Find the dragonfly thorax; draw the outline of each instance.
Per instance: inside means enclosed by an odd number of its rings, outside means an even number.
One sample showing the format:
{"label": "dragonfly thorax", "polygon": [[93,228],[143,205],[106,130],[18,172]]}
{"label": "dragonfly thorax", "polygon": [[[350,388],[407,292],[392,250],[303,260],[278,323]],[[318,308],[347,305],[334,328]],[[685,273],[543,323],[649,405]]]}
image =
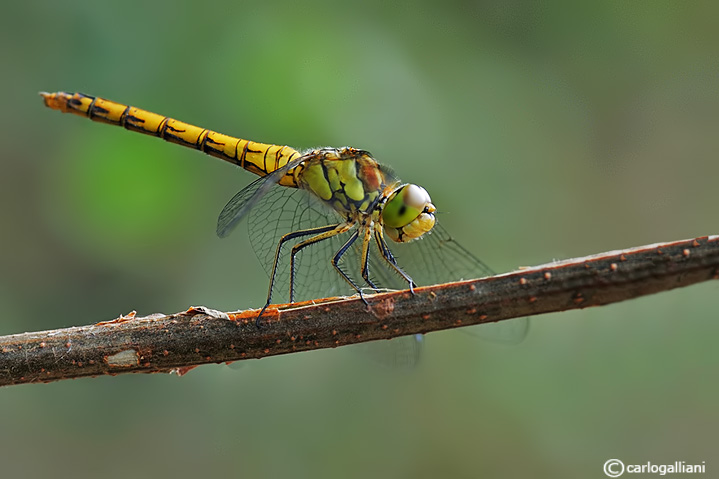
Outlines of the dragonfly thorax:
{"label": "dragonfly thorax", "polygon": [[434,227],[435,221],[434,214],[436,210],[427,191],[422,187],[412,184],[404,184],[398,186],[388,195],[381,212],[381,220],[384,230],[391,239],[396,242],[408,242],[418,238],[428,232]]}
{"label": "dragonfly thorax", "polygon": [[396,242],[408,242],[420,237],[431,230],[435,223],[435,208],[427,191],[422,187],[412,184],[401,184],[379,166],[376,160],[366,151],[347,147],[338,149],[328,148],[315,150],[305,155],[307,159],[297,168],[296,175],[300,187],[309,191],[350,221],[358,221],[363,217],[369,218],[371,214],[391,239]]}
{"label": "dragonfly thorax", "polygon": [[355,217],[359,214],[370,214],[380,198],[381,194],[385,187],[385,176],[378,164],[367,152],[351,148],[344,148],[336,149],[328,148],[315,151],[309,154],[309,159],[301,164],[301,168],[298,172],[299,184],[301,188],[308,190],[344,217]]}

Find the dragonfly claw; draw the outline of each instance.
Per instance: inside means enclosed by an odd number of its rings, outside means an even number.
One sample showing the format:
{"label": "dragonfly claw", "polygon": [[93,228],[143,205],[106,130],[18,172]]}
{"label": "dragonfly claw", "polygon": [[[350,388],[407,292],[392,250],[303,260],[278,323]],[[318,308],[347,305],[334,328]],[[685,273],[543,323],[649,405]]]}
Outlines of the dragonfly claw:
{"label": "dragonfly claw", "polygon": [[365,306],[369,306],[369,304],[365,298],[363,293],[360,289],[358,292],[361,300],[365,305]]}
{"label": "dragonfly claw", "polygon": [[263,314],[270,304],[269,301],[268,303],[264,305],[257,317],[255,323],[256,327],[260,328],[260,321]]}

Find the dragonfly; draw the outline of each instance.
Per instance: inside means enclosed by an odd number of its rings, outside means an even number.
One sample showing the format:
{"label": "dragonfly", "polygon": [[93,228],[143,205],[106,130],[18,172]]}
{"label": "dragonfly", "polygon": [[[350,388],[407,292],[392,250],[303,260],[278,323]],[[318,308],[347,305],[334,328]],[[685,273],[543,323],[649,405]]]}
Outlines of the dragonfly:
{"label": "dragonfly", "polygon": [[[391,169],[377,162],[368,151],[350,147],[314,149],[302,152],[288,146],[261,143],[226,135],[131,106],[80,93],[40,93],[47,107],[152,136],[200,151],[238,166],[260,177],[232,197],[219,215],[216,232],[219,237],[226,237],[244,217],[248,218],[250,244],[269,277],[267,299],[257,318],[258,323],[264,311],[279,297],[290,302],[353,294],[357,294],[364,300],[365,293],[409,288],[411,292],[418,286],[494,275],[493,271],[451,237],[437,220],[437,211],[427,191],[422,186],[402,182]],[[521,340],[527,332],[527,319],[520,318],[471,328],[493,333],[479,335],[510,342]]]}

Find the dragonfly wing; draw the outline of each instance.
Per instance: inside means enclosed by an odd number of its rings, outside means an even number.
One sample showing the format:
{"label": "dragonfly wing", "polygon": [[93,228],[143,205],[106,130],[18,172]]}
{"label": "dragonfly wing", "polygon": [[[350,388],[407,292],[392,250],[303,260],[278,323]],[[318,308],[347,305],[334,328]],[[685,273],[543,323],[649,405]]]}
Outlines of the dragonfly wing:
{"label": "dragonfly wing", "polygon": [[218,237],[222,238],[227,236],[234,228],[239,221],[246,215],[253,203],[257,201],[251,202],[249,200],[256,197],[256,193],[262,186],[267,184],[271,185],[268,181],[269,177],[263,177],[254,181],[239,192],[226,204],[218,218],[216,233]]}
{"label": "dragonfly wing", "polygon": [[349,346],[350,349],[370,358],[376,363],[393,369],[406,370],[413,369],[418,363],[422,355],[424,337],[421,335],[409,335],[388,340],[373,341]]}
{"label": "dragonfly wing", "polygon": [[[339,223],[344,220],[337,213],[308,191],[275,185],[267,194],[262,197],[250,212],[248,219],[249,238],[252,247],[268,276],[272,273],[278,242],[283,235],[291,232]],[[349,237],[348,232],[313,244],[303,249],[297,254],[295,268],[295,301],[311,300],[331,296],[353,295],[355,292],[337,273],[331,265],[331,259]],[[273,303],[289,302],[290,256],[293,245],[311,237],[307,236],[285,243],[279,257],[273,292]]]}
{"label": "dragonfly wing", "polygon": [[242,218],[275,186],[287,172],[307,159],[306,155],[290,162],[269,174],[256,180],[236,194],[225,206],[219,216],[216,232],[219,237],[224,237],[228,235]]}
{"label": "dragonfly wing", "polygon": [[[400,268],[410,275],[418,286],[427,286],[433,284],[491,276],[495,274],[493,270],[458,243],[452,237],[438,222],[431,231],[415,241],[407,243],[394,243],[389,246]],[[518,318],[464,329],[470,334],[497,342],[514,343],[522,341],[528,332],[528,318]],[[373,258],[371,272],[378,282],[385,284],[392,288],[407,288],[407,284],[390,268],[386,267],[382,260]]]}

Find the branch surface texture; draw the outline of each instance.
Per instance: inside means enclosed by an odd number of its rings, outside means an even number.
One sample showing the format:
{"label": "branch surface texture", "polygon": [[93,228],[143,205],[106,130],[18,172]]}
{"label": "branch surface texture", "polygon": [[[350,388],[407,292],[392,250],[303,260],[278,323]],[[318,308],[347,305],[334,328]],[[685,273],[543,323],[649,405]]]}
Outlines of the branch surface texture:
{"label": "branch surface texture", "polygon": [[197,306],[173,315],[156,314],[138,318],[134,313],[109,321],[86,326],[0,337],[0,386],[92,376],[131,373],[184,372],[200,364],[228,362],[345,345],[548,313],[608,304],[719,278],[719,235],[651,245],[557,262],[485,278],[417,288],[413,296],[408,290],[366,296],[367,305],[358,298],[331,298],[310,302],[271,306],[264,314],[259,327],[254,324],[258,309],[227,313]]}

